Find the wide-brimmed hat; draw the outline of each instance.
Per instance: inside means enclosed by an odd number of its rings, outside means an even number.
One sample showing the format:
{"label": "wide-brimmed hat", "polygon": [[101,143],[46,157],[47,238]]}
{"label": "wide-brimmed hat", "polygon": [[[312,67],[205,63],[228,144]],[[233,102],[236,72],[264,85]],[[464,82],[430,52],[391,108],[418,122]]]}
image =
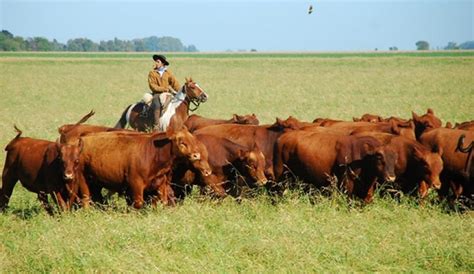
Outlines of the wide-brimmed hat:
{"label": "wide-brimmed hat", "polygon": [[153,59],[154,61],[159,60],[165,65],[169,65],[169,62],[167,61],[165,56],[163,55],[155,55],[157,54],[153,55]]}

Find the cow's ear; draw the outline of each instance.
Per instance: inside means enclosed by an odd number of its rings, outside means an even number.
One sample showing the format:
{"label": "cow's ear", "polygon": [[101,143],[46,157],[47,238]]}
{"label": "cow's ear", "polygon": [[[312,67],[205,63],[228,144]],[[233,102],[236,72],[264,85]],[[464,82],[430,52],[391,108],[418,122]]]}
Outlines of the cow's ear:
{"label": "cow's ear", "polygon": [[396,135],[400,135],[400,129],[398,125],[398,123],[393,120],[391,120],[390,123],[392,133],[394,133]]}
{"label": "cow's ear", "polygon": [[359,122],[361,119],[354,117],[353,118],[354,123],[355,122]]}
{"label": "cow's ear", "polygon": [[431,114],[434,115],[434,111],[430,108],[427,109],[427,114]]}
{"label": "cow's ear", "polygon": [[233,122],[237,122],[239,119],[238,120],[238,115],[237,114],[233,114],[232,119]]}
{"label": "cow's ear", "polygon": [[50,163],[54,161],[58,156],[59,158],[59,148],[60,144],[57,142],[56,142],[49,145],[48,146],[45,152],[44,158],[46,163]]}
{"label": "cow's ear", "polygon": [[412,113],[412,117],[415,122],[417,122],[421,119],[420,118],[413,110]]}
{"label": "cow's ear", "polygon": [[153,143],[155,147],[162,147],[170,143],[171,141],[170,137],[168,137],[166,133],[159,133],[153,136]]}
{"label": "cow's ear", "polygon": [[453,126],[451,122],[446,122],[445,128],[453,128]]}

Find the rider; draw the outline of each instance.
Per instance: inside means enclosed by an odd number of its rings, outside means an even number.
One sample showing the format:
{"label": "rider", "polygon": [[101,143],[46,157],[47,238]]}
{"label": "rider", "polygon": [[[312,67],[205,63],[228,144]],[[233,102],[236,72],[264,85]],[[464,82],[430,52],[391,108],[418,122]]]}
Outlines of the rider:
{"label": "rider", "polygon": [[164,55],[156,55],[156,54],[152,57],[154,61],[153,71],[152,69],[149,73],[148,78],[149,87],[152,92],[153,96],[152,107],[154,111],[154,128],[157,129],[158,128],[159,120],[162,114],[163,109],[165,108],[170,101],[173,95],[178,91],[180,87],[179,83],[171,71],[166,68],[169,64]]}

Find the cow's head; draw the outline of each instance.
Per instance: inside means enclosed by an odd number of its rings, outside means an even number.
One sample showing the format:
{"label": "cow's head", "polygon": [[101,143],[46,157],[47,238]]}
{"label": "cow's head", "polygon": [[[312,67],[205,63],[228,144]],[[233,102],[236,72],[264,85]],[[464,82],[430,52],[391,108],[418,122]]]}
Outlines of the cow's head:
{"label": "cow's head", "polygon": [[396,121],[392,119],[392,120],[389,121],[391,128],[391,133],[395,134],[396,135],[402,136],[412,140],[416,140],[415,129],[415,125],[413,121],[402,122]]}
{"label": "cow's head", "polygon": [[[443,162],[441,156],[442,150],[435,146],[431,152],[426,148],[420,145],[416,145],[413,149],[413,156],[417,164],[416,169],[418,175],[422,181],[420,183],[425,184],[429,187],[432,187],[436,189],[440,189],[441,183],[439,176],[443,168]],[[427,193],[420,193],[423,198]]]}
{"label": "cow's head", "polygon": [[357,137],[354,136],[350,142],[338,143],[337,148],[337,161],[340,166],[347,166],[346,173],[348,179],[345,183],[346,190],[351,194],[354,194],[369,201],[373,198],[367,196],[370,189],[376,181],[395,181],[395,166],[398,154],[386,146],[382,146],[375,138],[365,136]]}
{"label": "cow's head", "polygon": [[423,132],[429,129],[438,128],[442,126],[441,120],[437,117],[434,115],[434,111],[430,108],[428,108],[427,113],[421,116],[418,115],[414,112],[412,112],[412,116],[415,126],[415,133],[417,138],[419,138]]}
{"label": "cow's head", "polygon": [[76,144],[66,144],[59,141],[52,145],[48,147],[46,154],[46,159],[48,163],[51,163],[54,159],[59,158],[61,166],[62,169],[63,179],[67,181],[71,181],[75,179],[76,172],[79,164],[79,160],[83,147],[83,142],[80,138]]}
{"label": "cow's head", "polygon": [[265,185],[268,181],[265,175],[265,163],[266,165],[265,157],[261,150],[255,145],[254,149],[248,151],[242,150],[239,151],[239,158],[243,163],[246,170],[252,179],[256,181],[257,185],[261,186]]}
{"label": "cow's head", "polygon": [[193,135],[188,131],[186,127],[176,131],[170,127],[165,134],[159,133],[155,138],[154,143],[159,146],[161,142],[162,143],[171,142],[172,146],[173,153],[178,157],[186,159],[204,176],[209,176],[212,172],[212,171],[208,162],[208,153],[206,147]]}
{"label": "cow's head", "polygon": [[233,114],[233,118],[232,119],[234,123],[240,124],[244,124],[259,125],[259,121],[256,115],[255,114],[249,115],[241,115]]}

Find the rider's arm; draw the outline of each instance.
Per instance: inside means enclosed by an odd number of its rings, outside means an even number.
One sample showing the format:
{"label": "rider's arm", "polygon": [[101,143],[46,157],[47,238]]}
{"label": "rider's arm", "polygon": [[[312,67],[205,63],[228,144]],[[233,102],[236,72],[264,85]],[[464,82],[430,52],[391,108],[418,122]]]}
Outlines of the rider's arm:
{"label": "rider's arm", "polygon": [[149,73],[148,80],[150,90],[154,93],[157,93],[168,92],[168,88],[162,87],[158,85],[158,80],[156,77],[157,74],[152,71]]}
{"label": "rider's arm", "polygon": [[182,87],[179,84],[179,83],[175,76],[170,72],[169,83],[172,88],[176,91],[180,91],[178,90]]}

